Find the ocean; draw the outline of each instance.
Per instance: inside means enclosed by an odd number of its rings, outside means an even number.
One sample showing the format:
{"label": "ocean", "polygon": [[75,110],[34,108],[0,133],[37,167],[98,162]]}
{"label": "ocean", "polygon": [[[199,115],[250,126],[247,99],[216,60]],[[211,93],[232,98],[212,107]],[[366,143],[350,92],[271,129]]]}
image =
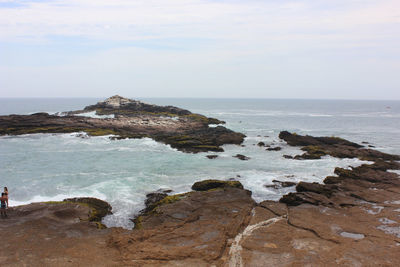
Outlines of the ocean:
{"label": "ocean", "polygon": [[[67,134],[41,134],[0,137],[0,187],[8,186],[11,206],[34,202],[60,200],[71,197],[96,197],[111,203],[114,213],[104,218],[103,222],[110,227],[132,228],[133,224],[129,219],[143,207],[146,193],[162,189],[170,189],[177,193],[189,191],[194,182],[205,179],[237,179],[248,189],[253,192],[253,197],[256,201],[277,200],[284,194],[294,191],[294,187],[276,189],[264,186],[272,184],[272,180],[320,182],[328,175],[332,175],[335,167],[357,166],[365,162],[355,159],[338,159],[327,156],[320,160],[293,160],[284,158],[283,155],[296,155],[302,153],[300,149],[288,146],[278,138],[279,132],[283,130],[316,136],[335,136],[344,138],[357,143],[366,142],[383,152],[400,154],[400,101],[303,100],[259,99],[190,99],[168,98],[147,98],[138,100],[159,105],[172,105],[211,117],[226,121],[226,127],[246,134],[245,146],[225,145],[222,153],[209,153],[187,154],[147,138],[128,140],[111,140],[108,136],[84,138],[79,137],[77,133]],[[80,109],[103,99],[94,98],[67,98],[63,99],[39,98],[32,99],[4,98],[0,100],[0,115],[46,112],[52,113]],[[272,146],[279,146],[283,149],[279,151],[267,151],[256,144],[261,141]],[[232,157],[237,154],[242,154],[251,158],[247,161],[242,161]],[[205,158],[210,154],[218,154],[219,158],[211,159]]]}

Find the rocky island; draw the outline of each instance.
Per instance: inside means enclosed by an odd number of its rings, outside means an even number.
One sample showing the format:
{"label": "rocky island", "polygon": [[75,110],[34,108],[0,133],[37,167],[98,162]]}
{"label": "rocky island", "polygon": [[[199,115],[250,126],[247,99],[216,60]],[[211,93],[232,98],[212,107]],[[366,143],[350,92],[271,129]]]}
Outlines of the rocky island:
{"label": "rocky island", "polygon": [[131,218],[135,223],[135,229],[105,228],[99,221],[101,217],[110,212],[110,206],[98,199],[68,199],[62,202],[38,203],[13,208],[10,212],[11,219],[2,220],[0,236],[3,248],[0,252],[0,264],[10,266],[75,266],[79,265],[86,266],[400,266],[400,177],[395,171],[400,169],[399,156],[383,153],[337,137],[321,137],[303,136],[283,131],[279,137],[290,145],[300,147],[305,153],[286,160],[317,160],[323,156],[360,158],[371,163],[348,169],[335,168],[335,176],[326,177],[322,184],[301,182],[296,185],[296,192],[285,195],[278,202],[272,201],[255,202],[251,197],[251,192],[247,190],[237,181],[208,180],[195,183],[192,187],[193,191],[182,194],[170,195],[166,192],[149,193],[145,209]]}
{"label": "rocky island", "polygon": [[[92,136],[111,135],[116,139],[149,137],[184,152],[189,152],[193,153],[211,151],[223,152],[222,144],[241,144],[246,136],[221,126],[224,122],[217,119],[211,118],[172,106],[160,106],[144,103],[116,95],[94,105],[88,106],[81,110],[65,112],[53,115],[45,113],[37,113],[30,115],[16,115],[0,116],[0,135],[15,135],[39,133],[61,133],[84,132]],[[90,112],[94,113],[98,118],[86,116]]]}

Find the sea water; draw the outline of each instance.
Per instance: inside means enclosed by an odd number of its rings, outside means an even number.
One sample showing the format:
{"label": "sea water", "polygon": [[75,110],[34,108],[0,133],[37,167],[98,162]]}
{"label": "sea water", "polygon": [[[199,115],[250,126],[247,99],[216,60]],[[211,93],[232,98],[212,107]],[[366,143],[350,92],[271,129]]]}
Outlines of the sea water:
{"label": "sea water", "polygon": [[[284,158],[283,155],[295,155],[303,153],[299,148],[289,146],[278,138],[279,132],[283,130],[317,136],[337,136],[359,143],[366,141],[383,152],[400,154],[400,101],[292,100],[218,99],[154,99],[139,100],[160,105],[172,105],[187,109],[193,112],[226,121],[226,127],[246,134],[244,147],[235,145],[225,145],[222,153],[204,153],[192,154],[184,153],[148,138],[139,139],[111,140],[109,136],[93,137],[85,136],[80,133],[62,134],[40,134],[0,137],[0,186],[8,186],[11,206],[41,201],[60,200],[71,197],[96,197],[111,203],[114,212],[102,221],[108,226],[119,226],[131,229],[133,225],[129,218],[143,208],[146,193],[162,189],[170,189],[177,193],[189,191],[194,182],[205,179],[228,179],[233,178],[240,181],[246,189],[252,190],[255,201],[277,200],[284,194],[294,191],[294,187],[276,189],[264,186],[273,184],[272,180],[320,182],[328,175],[332,175],[335,167],[358,166],[364,162],[357,159],[338,159],[327,156],[320,160],[293,160]],[[47,112],[52,113],[80,109],[87,105],[93,104],[102,99],[0,99],[0,114],[28,114],[36,112]],[[256,145],[261,141],[268,145],[282,147],[281,151],[270,151]],[[251,158],[247,161],[242,161],[232,156],[240,153]],[[218,154],[218,158],[210,160],[205,155]]]}

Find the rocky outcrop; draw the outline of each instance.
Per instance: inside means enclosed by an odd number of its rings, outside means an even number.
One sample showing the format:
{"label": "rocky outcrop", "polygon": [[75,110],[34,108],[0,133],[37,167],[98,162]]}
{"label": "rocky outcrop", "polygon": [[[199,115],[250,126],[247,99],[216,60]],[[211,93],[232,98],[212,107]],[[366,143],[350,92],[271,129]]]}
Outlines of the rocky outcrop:
{"label": "rocky outcrop", "polygon": [[387,154],[376,150],[364,148],[360,145],[338,137],[320,137],[304,136],[290,133],[286,131],[282,131],[278,136],[292,146],[301,146],[301,149],[306,153],[293,157],[296,159],[319,159],[323,156],[328,155],[339,158],[357,158],[365,160],[371,160],[373,161],[378,159],[385,160],[400,160],[400,156]]}
{"label": "rocky outcrop", "polygon": [[236,154],[235,156],[232,156],[241,160],[244,160],[245,161],[250,159],[251,158],[244,155],[240,154]]}
{"label": "rocky outcrop", "polygon": [[[147,137],[166,144],[181,151],[193,153],[209,151],[223,152],[222,144],[242,144],[245,135],[230,130],[222,126],[209,127],[209,124],[220,124],[224,122],[197,114],[190,113],[189,111],[170,106],[164,107],[142,103],[137,101],[115,96],[95,105],[87,107],[82,111],[69,112],[67,116],[58,116],[45,113],[38,113],[30,115],[18,115],[0,116],[0,135],[13,135],[43,133],[60,133],[85,132],[90,136],[113,135],[112,139],[139,138]],[[114,114],[116,118],[95,118],[72,115],[94,110],[99,114]]]}
{"label": "rocky outcrop", "polygon": [[279,136],[291,145],[308,146],[318,147],[313,154],[309,148],[305,149],[307,157],[316,159],[323,155],[328,155],[340,157],[355,157],[372,160],[373,164],[348,169],[336,168],[335,172],[336,176],[325,177],[324,184],[301,182],[297,184],[295,193],[290,193],[282,197],[279,203],[272,201],[264,201],[255,207],[252,219],[248,225],[241,234],[237,236],[226,254],[227,262],[226,266],[394,266],[400,265],[400,260],[398,256],[400,243],[400,222],[399,218],[400,204],[400,179],[399,175],[388,170],[399,170],[400,166],[397,155],[390,155],[377,151],[363,148],[357,144],[338,138],[316,138],[309,136],[304,137],[284,132]]}
{"label": "rocky outcrop", "polygon": [[325,178],[324,184],[300,182],[296,187],[297,193],[291,193],[282,197],[280,201],[289,205],[295,206],[305,203],[316,205],[339,206],[353,205],[355,201],[367,199],[360,195],[361,190],[367,188],[386,188],[390,185],[396,187],[400,187],[400,181],[397,174],[386,171],[390,169],[396,170],[400,169],[400,164],[394,160],[400,160],[399,155],[391,155],[376,150],[366,149],[359,145],[340,138],[332,137],[322,137],[302,136],[285,132],[281,132],[280,137],[286,141],[291,145],[300,145],[306,153],[294,158],[311,159],[317,159],[324,155],[329,155],[340,158],[345,157],[373,160],[374,164],[364,164],[358,167],[348,169],[336,168],[334,172],[338,176],[330,176]]}
{"label": "rocky outcrop", "polygon": [[192,190],[199,191],[207,191],[211,189],[222,188],[226,188],[231,187],[236,188],[243,189],[243,185],[238,181],[232,181],[214,180],[206,180],[198,182],[197,182],[192,185]]}
{"label": "rocky outcrop", "polygon": [[221,265],[223,261],[221,257],[227,248],[229,239],[235,237],[248,223],[251,217],[251,211],[255,204],[251,197],[251,193],[240,188],[227,186],[221,187],[217,184],[207,191],[197,191],[167,197],[151,210],[137,218],[135,230],[128,234],[125,231],[112,235],[109,244],[113,249],[117,249],[121,254],[124,264],[138,266],[149,264],[156,266],[168,264],[185,264],[191,266],[209,266],[213,264]]}
{"label": "rocky outcrop", "polygon": [[162,113],[169,114],[177,116],[184,115],[188,115],[192,114],[190,111],[172,106],[159,106],[151,104],[144,103],[140,101],[135,100],[122,97],[118,95],[110,97],[103,101],[96,103],[98,104],[88,106],[84,108],[85,112],[91,111],[95,111],[99,115],[110,115],[108,114],[133,116],[137,113]]}
{"label": "rocky outcrop", "polygon": [[287,131],[281,131],[279,135],[279,138],[285,140],[289,145],[294,146],[301,146],[316,145],[314,146],[323,145],[343,145],[352,147],[357,148],[361,148],[362,146],[358,144],[354,143],[338,137],[315,137],[307,135],[305,136],[299,135],[295,133],[293,134]]}

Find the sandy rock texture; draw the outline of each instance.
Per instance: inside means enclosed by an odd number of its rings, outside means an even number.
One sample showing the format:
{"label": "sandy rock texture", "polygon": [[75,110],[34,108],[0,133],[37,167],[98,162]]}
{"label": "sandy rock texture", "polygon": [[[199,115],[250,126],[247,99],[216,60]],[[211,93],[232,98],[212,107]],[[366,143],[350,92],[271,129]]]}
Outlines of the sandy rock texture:
{"label": "sandy rock texture", "polygon": [[[118,266],[118,252],[108,248],[106,240],[111,230],[107,229],[100,230],[101,225],[94,215],[99,214],[106,214],[110,211],[98,209],[88,203],[89,198],[85,198],[83,202],[79,202],[79,198],[72,201],[37,203],[11,208],[8,211],[8,219],[0,219],[0,238],[1,242],[0,257],[0,266]],[[93,202],[107,207],[107,203],[101,200],[91,199]]]}

